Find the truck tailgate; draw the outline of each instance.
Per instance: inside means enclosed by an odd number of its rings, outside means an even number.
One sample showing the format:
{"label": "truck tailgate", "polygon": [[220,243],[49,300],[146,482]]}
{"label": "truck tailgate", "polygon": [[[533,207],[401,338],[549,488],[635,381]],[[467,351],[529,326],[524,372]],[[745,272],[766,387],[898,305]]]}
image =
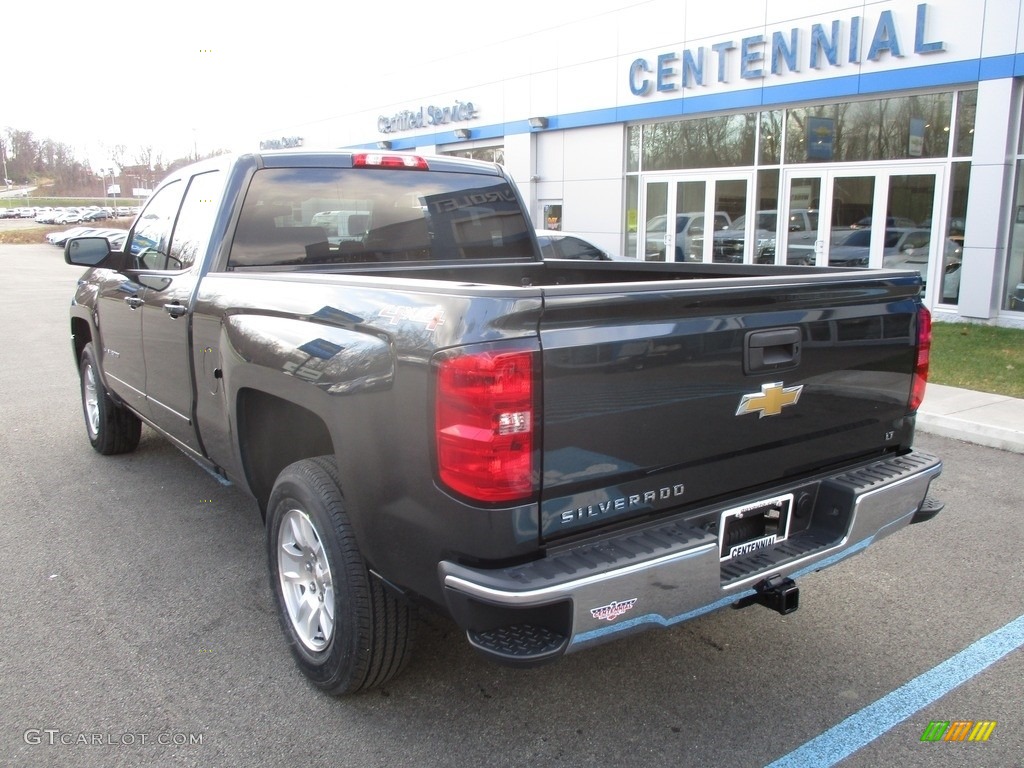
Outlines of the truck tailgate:
{"label": "truck tailgate", "polygon": [[541,538],[547,540],[592,528],[710,502],[884,453],[910,449],[914,417],[907,411],[917,346],[918,284],[907,274],[870,272],[808,277],[721,281],[707,280],[597,288],[546,287],[541,332],[543,363],[543,402]]}

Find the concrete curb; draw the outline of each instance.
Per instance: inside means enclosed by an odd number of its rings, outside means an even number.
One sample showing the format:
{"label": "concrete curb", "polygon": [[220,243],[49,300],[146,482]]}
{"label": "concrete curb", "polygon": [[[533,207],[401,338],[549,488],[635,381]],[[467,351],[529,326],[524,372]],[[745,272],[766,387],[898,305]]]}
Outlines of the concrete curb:
{"label": "concrete curb", "polygon": [[1008,451],[1024,454],[1024,400],[1005,396],[959,389],[929,383],[924,402],[917,415],[917,426],[923,432]]}

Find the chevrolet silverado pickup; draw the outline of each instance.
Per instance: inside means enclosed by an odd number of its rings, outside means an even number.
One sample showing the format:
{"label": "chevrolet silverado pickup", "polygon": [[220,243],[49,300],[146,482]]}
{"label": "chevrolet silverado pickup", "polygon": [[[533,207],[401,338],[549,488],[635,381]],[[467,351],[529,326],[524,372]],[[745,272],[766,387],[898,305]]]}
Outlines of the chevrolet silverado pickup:
{"label": "chevrolet silverado pickup", "polygon": [[213,473],[253,495],[266,523],[268,566],[283,633],[299,667],[319,687],[335,695],[370,688],[392,678],[409,659],[417,608],[433,608],[455,620],[474,649],[500,663],[532,666],[644,628],[668,626],[724,606],[760,603],[784,614],[798,607],[797,577],[843,561],[885,535],[934,516],[942,505],[927,496],[941,460],[911,447],[927,375],[931,327],[916,272],[760,265],[544,260],[518,190],[500,165],[399,153],[284,151],[217,158],[173,173],[155,191],[117,251],[102,237],[73,238],[65,247],[66,262],[88,268],[79,280],[69,317],[88,440],[101,455],[133,451],[144,422]]}

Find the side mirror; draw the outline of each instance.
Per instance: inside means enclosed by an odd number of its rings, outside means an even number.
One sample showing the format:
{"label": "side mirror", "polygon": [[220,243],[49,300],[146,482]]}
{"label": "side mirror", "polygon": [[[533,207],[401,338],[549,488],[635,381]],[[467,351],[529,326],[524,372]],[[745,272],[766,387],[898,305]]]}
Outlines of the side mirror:
{"label": "side mirror", "polygon": [[65,245],[64,254],[66,263],[77,266],[90,267],[99,266],[111,253],[110,242],[104,237],[82,237],[70,239]]}

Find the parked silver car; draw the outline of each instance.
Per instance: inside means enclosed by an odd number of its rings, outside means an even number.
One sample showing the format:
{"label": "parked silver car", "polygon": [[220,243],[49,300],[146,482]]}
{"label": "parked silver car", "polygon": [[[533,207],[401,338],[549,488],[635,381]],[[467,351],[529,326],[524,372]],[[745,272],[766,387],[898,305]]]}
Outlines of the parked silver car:
{"label": "parked silver car", "polygon": [[[918,271],[926,285],[928,280],[928,261],[931,241],[933,234],[931,230],[914,227],[893,227],[886,229],[883,243],[882,266],[888,268],[912,269]],[[829,251],[829,264],[833,266],[854,267],[868,267],[870,255],[871,228],[850,230],[832,235],[834,243]],[[942,300],[955,302],[958,298],[962,257],[962,245],[949,237],[944,241]]]}
{"label": "parked silver car", "polygon": [[594,261],[599,260],[607,261],[619,259],[577,234],[559,231],[538,229],[536,233],[539,244],[541,248],[543,259],[573,259]]}
{"label": "parked silver car", "polygon": [[[706,227],[706,218],[703,212],[689,212],[675,214],[675,253],[671,261],[701,261]],[[666,261],[667,216],[660,215],[652,218],[646,223],[645,250],[645,258],[649,260]],[[714,213],[713,232],[728,230],[733,225],[730,216],[722,211]]]}

